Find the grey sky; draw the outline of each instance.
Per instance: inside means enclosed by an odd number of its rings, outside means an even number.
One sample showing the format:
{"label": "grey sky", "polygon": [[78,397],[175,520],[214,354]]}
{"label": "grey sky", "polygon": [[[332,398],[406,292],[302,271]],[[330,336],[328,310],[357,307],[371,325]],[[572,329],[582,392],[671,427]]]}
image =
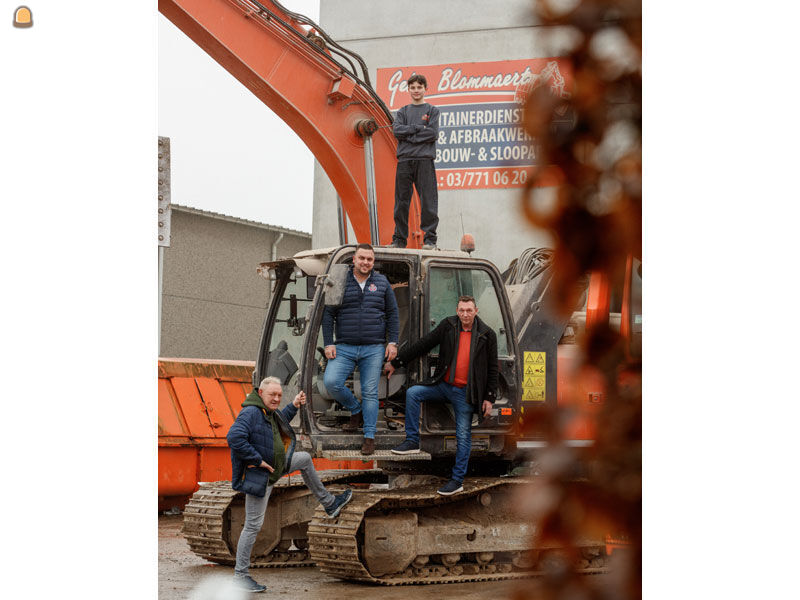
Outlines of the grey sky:
{"label": "grey sky", "polygon": [[[158,37],[158,135],[171,138],[172,164],[172,201],[178,204],[310,232],[312,220],[313,156],[296,134],[266,106],[168,20],[159,14]],[[284,0],[285,6],[318,22],[320,0]]]}

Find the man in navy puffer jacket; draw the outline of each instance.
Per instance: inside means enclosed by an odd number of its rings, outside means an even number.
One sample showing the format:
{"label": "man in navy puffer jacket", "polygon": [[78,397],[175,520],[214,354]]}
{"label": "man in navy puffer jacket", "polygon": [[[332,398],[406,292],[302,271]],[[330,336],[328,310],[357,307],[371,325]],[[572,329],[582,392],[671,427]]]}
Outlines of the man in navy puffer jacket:
{"label": "man in navy puffer jacket", "polygon": [[[374,441],[378,412],[378,387],[383,361],[390,361],[396,357],[399,334],[399,316],[397,303],[389,281],[385,276],[373,270],[375,257],[373,247],[368,244],[358,244],[353,260],[353,268],[348,274],[341,306],[325,306],[322,322],[325,351],[328,362],[324,376],[324,384],[329,393],[352,414],[345,429],[354,431],[363,419],[364,435],[361,453],[366,455],[373,454],[375,447]],[[362,405],[344,383],[358,365],[362,396]]]}
{"label": "man in navy puffer jacket", "polygon": [[232,473],[232,488],[245,493],[245,523],[237,545],[234,581],[239,587],[251,592],[263,592],[266,588],[252,579],[248,573],[252,549],[264,521],[268,500],[274,484],[283,474],[299,469],[305,483],[323,506],[329,517],[336,517],[352,496],[351,489],[335,497],[325,489],[317,474],[310,456],[307,452],[295,451],[295,434],[289,423],[306,400],[305,393],[301,391],[284,409],[278,410],[282,396],[282,388],[279,378],[267,377],[261,383],[258,390],[250,393],[242,404],[242,409],[227,435],[228,444],[231,449]]}

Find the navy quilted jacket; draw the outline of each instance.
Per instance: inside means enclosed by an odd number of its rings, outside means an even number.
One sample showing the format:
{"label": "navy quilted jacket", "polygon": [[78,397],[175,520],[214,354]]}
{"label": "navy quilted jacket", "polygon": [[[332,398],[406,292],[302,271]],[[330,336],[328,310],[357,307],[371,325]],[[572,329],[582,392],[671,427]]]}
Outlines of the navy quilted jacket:
{"label": "navy quilted jacket", "polygon": [[334,344],[334,323],[335,325],[335,343],[355,345],[382,344],[389,342],[397,343],[399,336],[399,316],[397,303],[389,281],[385,276],[373,270],[366,281],[363,293],[351,269],[347,276],[346,285],[341,306],[326,306],[323,314],[322,327],[325,347]]}
{"label": "navy quilted jacket", "polygon": [[[244,489],[244,479],[248,465],[260,465],[262,459],[270,465],[274,465],[273,438],[272,428],[263,411],[258,406],[244,406],[227,434],[227,441],[231,450],[232,472],[232,486],[234,490],[243,491],[254,493],[251,489]],[[285,455],[287,472],[293,455],[296,440],[294,431],[289,423],[296,414],[298,409],[290,402],[288,405],[274,413],[279,424],[281,431],[289,437],[291,441]],[[266,490],[267,478],[263,478],[264,483],[260,495],[263,496]]]}

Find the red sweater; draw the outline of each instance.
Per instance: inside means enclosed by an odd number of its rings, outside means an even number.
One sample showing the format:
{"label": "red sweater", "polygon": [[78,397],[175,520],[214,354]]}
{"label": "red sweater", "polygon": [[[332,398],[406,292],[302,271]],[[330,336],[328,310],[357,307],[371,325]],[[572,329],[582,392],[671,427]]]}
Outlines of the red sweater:
{"label": "red sweater", "polygon": [[[455,375],[453,385],[460,388],[466,386],[469,368],[469,364],[471,337],[471,331],[460,331],[460,335],[458,345],[458,350],[456,362]],[[450,382],[450,369],[448,367],[443,381]]]}

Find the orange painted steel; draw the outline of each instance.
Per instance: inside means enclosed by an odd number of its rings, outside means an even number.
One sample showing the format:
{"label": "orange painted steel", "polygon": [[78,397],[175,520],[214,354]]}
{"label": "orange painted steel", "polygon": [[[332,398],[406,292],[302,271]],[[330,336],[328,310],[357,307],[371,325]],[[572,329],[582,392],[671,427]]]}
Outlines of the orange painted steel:
{"label": "orange painted steel", "polygon": [[[358,82],[328,55],[305,39],[308,31],[268,0],[261,2],[277,19],[267,15],[256,5],[246,0],[158,0],[159,11],[244,85],[293,129],[319,161],[336,189],[359,242],[370,242],[370,236],[364,140],[356,133],[356,124],[363,120],[373,120],[379,129],[372,135],[377,213],[380,244],[391,242],[393,230],[394,183],[397,143],[391,131],[391,120],[367,87]],[[419,205],[416,196],[410,214],[411,247],[419,247]]]}
{"label": "orange painted steel", "polygon": [[[252,389],[252,373],[255,363],[247,361],[204,361],[188,359],[160,359],[158,363],[158,493],[160,506],[181,505],[198,489],[198,482],[228,480],[231,476],[230,452],[225,437],[237,415],[246,396]],[[318,469],[363,469],[372,467],[372,462],[352,461],[332,461],[322,458],[313,460]]]}
{"label": "orange painted steel", "polygon": [[606,275],[600,272],[591,272],[587,296],[586,321],[586,330],[590,331],[600,324],[606,324],[609,320],[611,296],[611,285]]}

